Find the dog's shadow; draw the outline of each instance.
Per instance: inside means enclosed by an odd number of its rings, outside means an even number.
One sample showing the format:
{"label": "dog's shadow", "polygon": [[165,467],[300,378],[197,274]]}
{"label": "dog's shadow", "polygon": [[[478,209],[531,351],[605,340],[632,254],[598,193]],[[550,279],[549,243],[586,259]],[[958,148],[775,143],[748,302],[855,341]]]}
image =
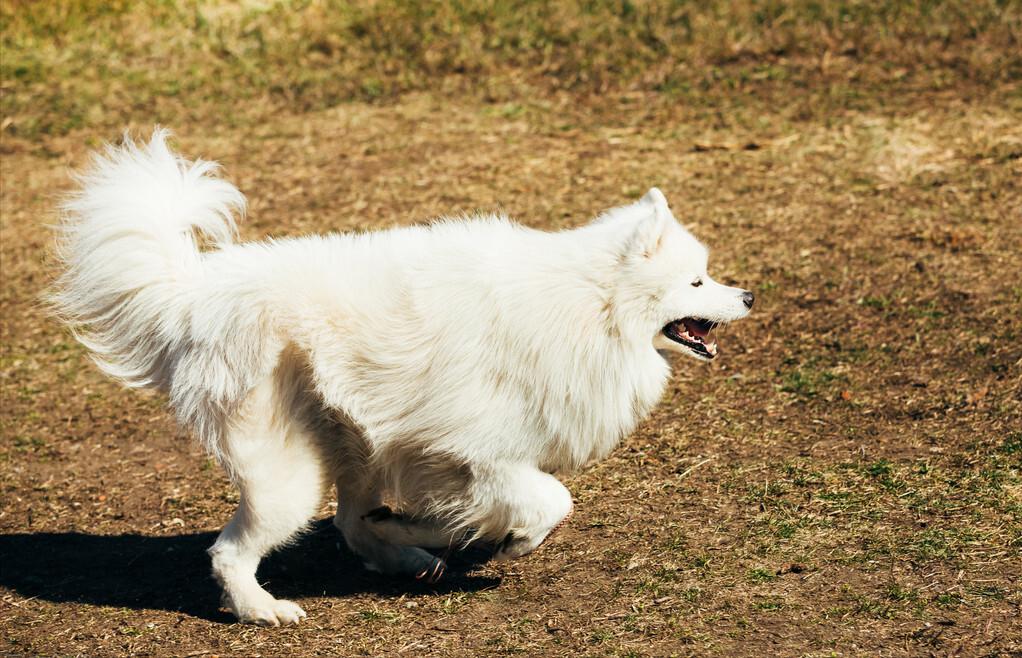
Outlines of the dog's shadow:
{"label": "dog's shadow", "polygon": [[[149,537],[135,534],[107,536],[69,532],[2,535],[0,539],[0,585],[28,598],[38,598],[55,602],[73,602],[130,608],[174,611],[219,622],[230,622],[233,618],[219,607],[219,588],[213,580],[206,550],[217,537],[213,532]],[[263,561],[257,577],[277,597],[331,596],[336,597],[368,592],[389,596],[424,595],[454,591],[476,591],[497,586],[501,579],[472,573],[473,569],[487,561],[493,552],[482,546],[447,555],[449,568],[439,585],[427,585],[413,580],[388,577],[367,571],[356,556],[349,552],[339,534],[328,519],[315,523],[310,531]]]}

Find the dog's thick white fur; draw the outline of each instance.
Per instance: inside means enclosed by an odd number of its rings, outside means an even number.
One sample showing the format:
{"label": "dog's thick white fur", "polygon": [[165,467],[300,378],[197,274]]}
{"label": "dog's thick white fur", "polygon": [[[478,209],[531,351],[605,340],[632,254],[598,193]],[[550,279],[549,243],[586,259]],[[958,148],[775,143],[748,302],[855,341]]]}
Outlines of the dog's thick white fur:
{"label": "dog's thick white fur", "polygon": [[256,569],[263,555],[296,535],[314,515],[332,483],[338,491],[336,522],[351,549],[372,569],[436,579],[444,562],[426,550],[472,539],[493,540],[504,559],[532,552],[573,510],[570,494],[551,473],[571,471],[605,455],[646,416],[663,392],[670,368],[658,349],[673,349],[706,359],[717,353],[705,329],[747,315],[752,294],[716,283],[706,274],[707,250],[676,221],[658,189],[575,230],[552,233],[529,229],[497,215],[361,234],[328,235],[234,245],[234,216],[244,210],[244,197],[207,162],[187,162],[168,149],[166,132],[158,129],[147,144],[126,143],[97,156],[65,210],[58,246],[64,269],[53,296],[56,307],[105,371],[130,385],[164,390],[181,423],[200,438],[241,490],[239,508],[209,551],[227,606],[243,621],[272,625],[299,621],[306,614],[293,602],[275,599],[256,582]]}

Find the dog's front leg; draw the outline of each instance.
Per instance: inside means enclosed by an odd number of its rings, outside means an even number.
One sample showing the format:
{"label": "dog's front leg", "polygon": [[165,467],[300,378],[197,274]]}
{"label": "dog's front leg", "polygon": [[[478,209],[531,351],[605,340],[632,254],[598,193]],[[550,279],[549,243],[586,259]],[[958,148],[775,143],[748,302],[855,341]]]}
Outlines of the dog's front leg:
{"label": "dog's front leg", "polygon": [[521,557],[535,550],[555,530],[568,520],[574,508],[570,493],[555,477],[528,464],[504,463],[476,469],[472,489],[473,511],[483,535],[498,542],[498,547],[494,557],[499,560]]}

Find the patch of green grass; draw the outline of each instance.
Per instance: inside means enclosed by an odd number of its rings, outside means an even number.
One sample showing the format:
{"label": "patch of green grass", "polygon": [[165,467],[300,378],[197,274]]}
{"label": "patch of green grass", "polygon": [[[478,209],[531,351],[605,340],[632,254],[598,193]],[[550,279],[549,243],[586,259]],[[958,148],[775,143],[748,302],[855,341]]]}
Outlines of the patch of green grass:
{"label": "patch of green grass", "polygon": [[999,452],[1007,455],[1018,456],[1022,459],[1022,432],[1014,432],[1008,434],[998,448]]}
{"label": "patch of green grass", "polygon": [[819,368],[810,363],[781,373],[781,379],[780,390],[805,398],[814,398],[839,377],[829,370]]}
{"label": "patch of green grass", "polygon": [[890,299],[884,296],[867,296],[859,299],[859,304],[865,307],[874,309],[884,311],[891,307],[892,303]]}
{"label": "patch of green grass", "polygon": [[824,610],[821,616],[826,620],[843,618],[853,613],[855,611],[850,606],[844,605],[837,606],[832,606]]}
{"label": "patch of green grass", "polygon": [[22,386],[17,389],[17,394],[22,401],[29,402],[33,400],[38,394],[42,392],[41,388],[33,386]]}
{"label": "patch of green grass", "polygon": [[748,502],[758,503],[764,506],[775,503],[783,499],[788,492],[788,488],[784,482],[775,479],[759,483],[750,483],[746,485],[746,494],[742,499]]}
{"label": "patch of green grass", "polygon": [[784,474],[789,480],[793,484],[799,487],[810,487],[822,484],[823,480],[823,474],[816,470],[810,470],[798,464],[792,463],[786,463],[784,466]]}
{"label": "patch of green grass", "polygon": [[672,534],[670,538],[663,542],[663,548],[672,553],[684,553],[688,547],[688,541],[684,533],[678,533]]}
{"label": "patch of green grass", "polygon": [[785,607],[782,600],[774,598],[775,599],[769,599],[759,600],[754,603],[754,608],[765,611],[778,611]]}
{"label": "patch of green grass", "polygon": [[878,460],[865,467],[866,473],[873,479],[880,483],[885,489],[896,490],[903,488],[903,485],[898,481],[894,475],[895,471],[893,464],[886,460]]}
{"label": "patch of green grass", "polygon": [[818,493],[815,497],[824,503],[829,513],[838,513],[860,511],[863,507],[864,503],[863,498],[850,491],[844,490],[837,491],[825,491]]}
{"label": "patch of green grass", "polygon": [[764,568],[755,568],[748,571],[747,576],[750,582],[757,583],[761,583],[773,581],[777,578],[776,574],[772,571]]}
{"label": "patch of green grass", "polygon": [[692,568],[697,569],[704,570],[708,569],[711,563],[711,557],[708,555],[701,555],[693,558],[690,563]]}
{"label": "patch of green grass", "polygon": [[886,594],[888,599],[901,602],[913,602],[919,599],[918,592],[910,588],[906,588],[894,583],[888,585]]}
{"label": "patch of green grass", "polygon": [[780,522],[776,527],[775,533],[778,538],[789,539],[793,537],[797,531],[798,526],[794,524],[785,522]]}
{"label": "patch of green grass", "polygon": [[875,619],[890,619],[894,617],[896,613],[896,608],[887,601],[865,596],[857,597],[854,613]]}
{"label": "patch of green grass", "polygon": [[964,546],[976,540],[977,536],[975,531],[970,528],[961,528],[948,527],[944,528],[930,528],[915,534],[905,545],[905,551],[915,560],[920,562],[958,558]]}
{"label": "patch of green grass", "polygon": [[980,597],[989,598],[997,600],[1001,600],[1005,598],[1005,593],[1003,589],[993,585],[974,585],[966,588],[967,593]]}
{"label": "patch of green grass", "polygon": [[680,591],[679,595],[681,599],[689,603],[695,603],[703,596],[703,590],[697,587],[691,587]]}
{"label": "patch of green grass", "polygon": [[939,309],[936,302],[931,300],[922,306],[910,305],[905,309],[910,317],[922,319],[936,320],[944,317],[947,313],[943,310]]}
{"label": "patch of green grass", "polygon": [[890,475],[893,471],[891,463],[886,460],[880,460],[868,466],[866,470],[868,474],[875,478],[886,477]]}
{"label": "patch of green grass", "polygon": [[13,445],[17,451],[30,451],[35,452],[46,447],[46,442],[38,437],[20,436],[16,436],[13,440]]}
{"label": "patch of green grass", "polygon": [[649,594],[654,597],[661,597],[671,592],[673,588],[671,587],[670,582],[674,580],[673,573],[671,578],[663,578],[656,575],[642,579],[636,586],[637,593],[644,593]]}

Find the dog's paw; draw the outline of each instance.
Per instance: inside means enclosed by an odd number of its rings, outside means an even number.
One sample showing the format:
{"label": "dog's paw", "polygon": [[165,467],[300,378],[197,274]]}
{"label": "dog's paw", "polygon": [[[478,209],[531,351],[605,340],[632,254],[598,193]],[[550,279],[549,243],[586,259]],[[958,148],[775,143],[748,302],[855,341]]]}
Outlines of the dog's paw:
{"label": "dog's paw", "polygon": [[499,561],[514,559],[528,554],[535,550],[547,540],[553,534],[567,523],[573,514],[573,507],[559,522],[546,532],[533,537],[525,536],[519,536],[513,532],[509,532],[505,537],[496,547],[493,559]]}
{"label": "dog's paw", "polygon": [[447,567],[446,562],[441,558],[437,557],[425,550],[415,547],[408,547],[386,546],[374,559],[363,561],[367,570],[394,575],[411,576],[426,583],[435,584],[441,579]]}
{"label": "dog's paw", "polygon": [[496,561],[505,561],[521,557],[535,550],[544,541],[545,536],[538,538],[518,537],[513,532],[509,532],[501,542],[496,546],[493,558]]}
{"label": "dog's paw", "polygon": [[304,610],[297,604],[291,601],[282,599],[271,599],[257,606],[245,607],[235,610],[236,615],[240,621],[261,626],[274,627],[292,624],[296,624],[307,616]]}

